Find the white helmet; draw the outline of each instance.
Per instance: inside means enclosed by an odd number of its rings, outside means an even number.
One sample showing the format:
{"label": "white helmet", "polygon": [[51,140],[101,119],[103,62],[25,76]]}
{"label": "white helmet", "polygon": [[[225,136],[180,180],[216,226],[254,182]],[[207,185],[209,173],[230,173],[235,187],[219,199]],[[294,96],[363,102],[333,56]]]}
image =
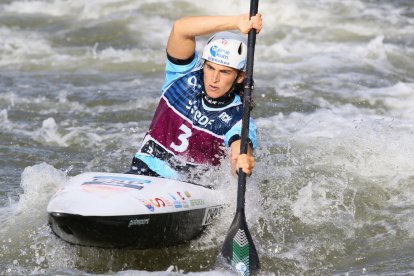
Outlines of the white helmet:
{"label": "white helmet", "polygon": [[202,58],[211,62],[218,64],[223,65],[234,68],[238,70],[245,70],[246,59],[247,55],[247,43],[246,39],[242,36],[231,32],[220,32],[215,34],[208,40],[207,44],[204,48]]}

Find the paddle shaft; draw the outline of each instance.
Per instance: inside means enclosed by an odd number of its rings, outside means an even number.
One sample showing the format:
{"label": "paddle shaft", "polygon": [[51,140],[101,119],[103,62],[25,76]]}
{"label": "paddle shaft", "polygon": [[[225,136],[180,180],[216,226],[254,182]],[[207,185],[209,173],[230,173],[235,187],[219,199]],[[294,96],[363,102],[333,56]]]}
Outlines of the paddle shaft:
{"label": "paddle shaft", "polygon": [[[251,105],[251,93],[254,87],[253,78],[254,55],[256,40],[256,29],[254,28],[249,31],[248,36],[247,60],[246,65],[246,77],[244,83],[243,105],[242,128],[241,135],[241,139],[240,154],[246,154],[248,150],[249,143],[248,142],[249,126]],[[247,175],[239,168],[238,179],[237,204],[237,212],[241,211],[244,212],[245,204],[246,176]],[[251,0],[250,7],[250,17],[255,16],[258,11],[258,0]]]}
{"label": "paddle shaft", "polygon": [[[223,243],[221,254],[225,261],[231,265],[232,269],[244,276],[255,275],[260,269],[260,261],[252,238],[247,225],[245,215],[246,174],[239,168],[237,196],[237,206],[235,216]],[[256,39],[256,29],[249,30],[248,37],[246,71],[246,76],[244,84],[243,108],[240,154],[247,154],[249,144],[248,140],[251,102],[251,96],[253,88],[253,71],[254,51]],[[250,17],[255,16],[258,11],[258,0],[251,0],[250,5]]]}

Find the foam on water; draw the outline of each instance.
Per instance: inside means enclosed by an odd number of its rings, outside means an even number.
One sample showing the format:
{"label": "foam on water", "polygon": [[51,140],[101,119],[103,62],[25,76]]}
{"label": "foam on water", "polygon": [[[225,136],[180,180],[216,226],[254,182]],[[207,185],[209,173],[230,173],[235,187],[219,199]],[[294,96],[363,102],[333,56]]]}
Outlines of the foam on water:
{"label": "foam on water", "polygon": [[0,30],[0,53],[2,57],[0,62],[0,66],[4,67],[20,65],[23,60],[33,60],[38,63],[42,62],[42,58],[46,59],[55,53],[54,52],[50,45],[48,41],[39,35],[35,33],[29,33],[24,31],[14,30],[2,27]]}
{"label": "foam on water", "polygon": [[[52,3],[44,1],[33,1],[31,2],[13,2],[3,6],[3,10],[11,15],[26,14],[32,14],[38,16],[47,22],[49,16],[56,26],[52,33],[41,28],[34,32],[28,32],[24,29],[1,27],[0,32],[0,52],[2,56],[0,67],[12,69],[17,68],[24,71],[42,71],[51,68],[61,71],[72,71],[81,68],[82,71],[109,71],[118,70],[141,72],[160,70],[159,64],[163,62],[164,55],[161,51],[169,31],[159,27],[163,18],[146,17],[143,13],[136,13],[144,3],[140,1],[115,1],[79,2],[67,3],[63,1],[53,1]],[[125,32],[135,33],[135,37],[127,38],[119,34],[121,40],[125,40],[125,44],[135,44],[127,50],[105,45],[108,36],[113,36],[114,31],[106,26],[109,20],[118,20],[126,21]],[[94,41],[93,36],[89,44],[81,41],[73,41],[78,33],[86,33],[92,29],[97,29],[102,35],[101,39],[98,35]],[[148,47],[141,43],[141,36],[147,34],[140,34],[142,27],[148,32],[154,33],[151,40],[147,40]],[[76,44],[72,48],[60,44]],[[165,25],[170,25],[172,21],[164,21]],[[67,24],[69,17],[72,21],[71,25]],[[94,19],[97,23],[89,23]],[[115,66],[119,63],[123,66]]]}
{"label": "foam on water", "polygon": [[[289,259],[306,270],[316,265],[311,262],[313,254],[341,255],[355,250],[354,239],[372,227],[384,230],[384,234],[367,240],[367,246],[382,247],[385,239],[392,243],[404,238],[400,231],[412,238],[412,219],[408,217],[412,210],[413,189],[407,187],[413,182],[414,170],[412,163],[414,156],[414,148],[412,144],[412,123],[408,123],[404,118],[388,117],[368,109],[364,111],[348,104],[330,109],[322,109],[310,114],[292,113],[286,116],[281,114],[277,116],[257,120],[264,148],[274,153],[259,155],[258,165],[260,169],[259,182],[266,183],[270,181],[276,185],[272,188],[267,187],[264,191],[273,191],[261,201],[267,210],[262,217],[275,232],[283,228],[284,236],[274,235],[275,240],[288,247],[276,248],[266,245],[262,254],[284,259],[283,265],[287,265]],[[400,93],[405,94],[406,85],[397,85],[394,89],[401,89]],[[324,239],[325,234],[336,240],[334,243]],[[396,209],[403,210],[399,215],[395,215]],[[289,237],[293,232],[295,238],[292,242]],[[306,232],[307,237],[301,237],[302,231]],[[271,218],[276,219],[277,223],[270,223]],[[311,242],[316,238],[318,243]],[[300,223],[293,222],[298,219]],[[337,236],[340,232],[341,238]]]}
{"label": "foam on water", "polygon": [[[60,253],[62,247],[55,247],[49,243],[56,239],[50,235],[51,231],[46,227],[47,217],[45,212],[47,203],[51,195],[57,191],[58,187],[62,186],[67,180],[66,173],[55,169],[46,163],[41,164],[26,168],[22,174],[21,187],[23,191],[19,198],[18,202],[10,202],[9,206],[0,208],[0,230],[2,238],[0,241],[1,255],[2,259],[7,260],[14,260],[10,263],[4,263],[2,271],[8,275],[42,273],[44,267],[49,266],[48,261],[53,260],[56,262],[65,262]],[[71,256],[67,254],[66,259]]]}
{"label": "foam on water", "polygon": [[3,9],[7,12],[11,12],[21,14],[45,14],[53,16],[70,16],[79,15],[80,20],[91,19],[96,19],[114,13],[126,12],[139,7],[140,1],[130,2],[132,1],[115,0],[93,1],[84,2],[80,1],[68,2],[60,0],[55,0],[53,1],[49,1],[13,2],[4,6]]}
{"label": "foam on water", "polygon": [[[413,123],[414,107],[414,83],[407,83],[399,82],[394,85],[390,87],[383,87],[379,88],[365,89],[362,94],[361,91],[355,91],[361,94],[361,98],[364,98],[374,105],[384,105],[384,112],[388,117],[397,119],[404,120],[407,125],[407,130],[408,132],[410,127],[409,123]],[[401,124],[405,124],[402,121]]]}
{"label": "foam on water", "polygon": [[[409,143],[412,133],[411,124],[407,124],[407,121],[374,113],[367,109],[365,114],[360,114],[362,110],[350,105],[345,105],[333,110],[320,110],[310,114],[293,113],[288,116],[276,116],[270,119],[262,119],[258,121],[259,128],[270,136],[267,140],[273,140],[283,141],[287,138],[290,143],[298,143],[310,148],[316,147],[314,151],[303,153],[316,160],[315,155],[320,156],[330,164],[336,160],[344,163],[349,157],[351,162],[345,166],[352,170],[352,174],[370,176],[379,176],[392,175],[396,168],[405,173],[410,173],[414,167],[409,163],[414,157],[414,147]],[[347,159],[337,159],[338,150]],[[267,130],[274,126],[276,121],[277,131]],[[325,151],[330,154],[331,160],[327,158]],[[297,145],[298,149],[303,150],[302,146]]]}
{"label": "foam on water", "polygon": [[[145,256],[145,251],[117,250],[110,250],[82,247],[75,247],[64,242],[53,235],[48,225],[45,210],[51,196],[69,180],[66,173],[47,164],[43,163],[26,168],[22,174],[21,186],[23,191],[18,201],[12,203],[8,206],[0,208],[0,232],[2,236],[0,243],[1,252],[0,257],[4,260],[10,260],[10,262],[1,263],[4,275],[29,274],[56,275],[54,273],[73,273],[85,275],[89,274],[73,269],[77,266],[92,267],[97,264],[105,271],[115,269],[120,271],[115,275],[141,275],[154,274],[146,271],[121,269],[136,262],[135,254]],[[229,202],[229,207],[219,222],[215,221],[214,226],[208,229],[199,239],[192,241],[189,247],[193,254],[200,255],[209,250],[216,254],[215,248],[222,243],[229,226],[220,222],[231,220],[235,206]],[[153,272],[157,275],[180,275],[185,272],[191,275],[233,275],[232,273],[218,269],[213,271],[200,273],[192,273],[183,269],[180,264],[167,266],[165,271]],[[224,185],[228,181],[234,183],[235,179],[229,179],[224,180],[215,179],[216,185],[224,188],[228,192],[235,193],[235,185]],[[165,254],[165,250],[155,250],[155,255]],[[109,259],[108,263],[102,263],[102,259]],[[255,225],[254,220],[250,218],[251,224]],[[46,124],[55,124],[50,120]],[[212,264],[207,261],[208,267]],[[254,214],[250,211],[248,215]],[[202,264],[199,269],[203,268]]]}

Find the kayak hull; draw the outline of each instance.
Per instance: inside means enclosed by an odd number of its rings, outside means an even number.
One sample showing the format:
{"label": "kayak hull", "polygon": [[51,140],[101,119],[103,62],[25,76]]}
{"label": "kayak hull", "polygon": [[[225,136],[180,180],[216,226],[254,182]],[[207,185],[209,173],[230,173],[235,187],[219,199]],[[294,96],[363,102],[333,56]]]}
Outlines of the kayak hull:
{"label": "kayak hull", "polygon": [[199,210],[186,211],[175,213],[129,216],[107,217],[84,216],[60,213],[49,213],[49,222],[54,233],[61,238],[69,243],[88,246],[108,248],[120,248],[124,247],[145,248],[164,247],[183,243],[197,237],[204,230],[206,226],[202,226],[205,210],[200,208]]}
{"label": "kayak hull", "polygon": [[[122,174],[94,173],[87,173],[76,177],[61,189],[50,201],[48,207],[49,224],[53,232],[63,240],[72,244],[106,248],[121,248],[125,247],[142,248],[153,248],[171,246],[186,242],[199,236],[203,231],[215,218],[219,216],[224,207],[218,192],[195,184],[144,176],[134,176]],[[137,189],[138,185],[145,188]]]}

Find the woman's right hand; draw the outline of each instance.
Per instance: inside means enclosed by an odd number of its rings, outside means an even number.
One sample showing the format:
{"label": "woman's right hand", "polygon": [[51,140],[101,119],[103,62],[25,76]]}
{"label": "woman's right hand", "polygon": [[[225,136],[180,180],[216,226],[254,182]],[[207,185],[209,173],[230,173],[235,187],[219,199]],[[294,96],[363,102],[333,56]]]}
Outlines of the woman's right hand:
{"label": "woman's right hand", "polygon": [[249,19],[249,14],[243,14],[239,16],[237,24],[239,29],[242,33],[247,34],[252,28],[256,29],[257,33],[259,33],[262,29],[262,16],[259,12],[257,14]]}

